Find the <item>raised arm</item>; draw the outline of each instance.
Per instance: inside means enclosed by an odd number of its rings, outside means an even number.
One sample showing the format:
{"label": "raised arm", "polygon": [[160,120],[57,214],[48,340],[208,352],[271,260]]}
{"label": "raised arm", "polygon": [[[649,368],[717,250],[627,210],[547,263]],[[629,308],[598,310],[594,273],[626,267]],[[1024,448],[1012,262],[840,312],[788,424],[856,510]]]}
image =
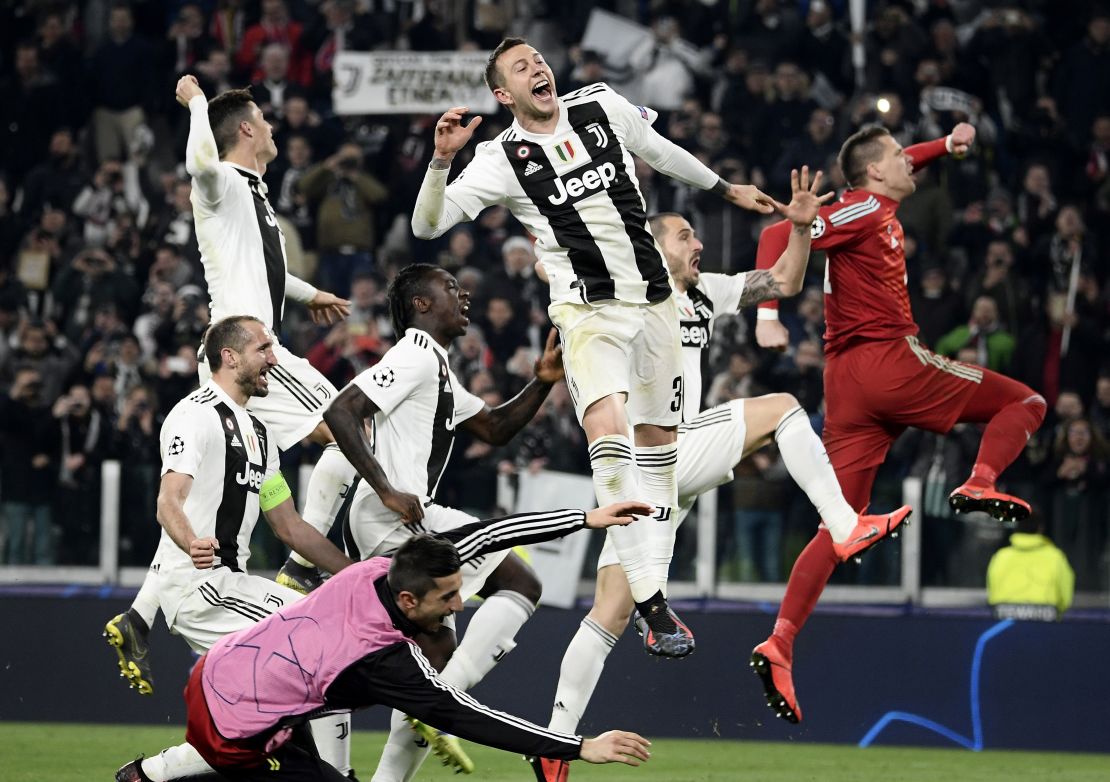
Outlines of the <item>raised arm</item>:
{"label": "raised arm", "polygon": [[817,194],[823,173],[818,171],[811,180],[808,167],[804,165],[801,171],[791,170],[792,201],[780,210],[791,225],[786,247],[769,269],[757,269],[747,273],[743,292],[740,298],[740,307],[748,306],[795,295],[801,291],[811,247],[811,226],[822,204],[832,199],[834,194],[830,192],[820,196]]}
{"label": "raised arm", "polygon": [[942,138],[916,144],[906,148],[905,153],[912,160],[914,172],[920,170],[937,158],[950,154],[961,158],[967,153],[974,142],[976,135],[975,127],[967,123],[960,123],[955,126],[950,134]]}
{"label": "raised arm", "polygon": [[177,101],[190,110],[190,129],[188,137],[186,153],[186,170],[193,177],[194,183],[204,201],[214,203],[219,201],[222,191],[220,161],[216,142],[209,122],[207,100],[195,77],[191,75],[185,75],[178,80],[176,91]]}
{"label": "raised arm", "polygon": [[670,141],[654,130],[648,122],[633,117],[627,121],[629,131],[625,140],[626,146],[656,170],[691,186],[704,190],[711,190],[737,206],[765,214],[772,214],[776,205],[774,200],[752,185],[740,185],[727,182],[699,161],[694,155]]}
{"label": "raised arm", "polygon": [[474,117],[468,126],[462,126],[462,120],[469,111],[468,107],[454,107],[445,112],[436,124],[434,154],[426,172],[419,192],[410,225],[415,236],[422,239],[434,239],[468,217],[462,207],[446,198],[447,178],[455,155],[467,144],[482,121],[480,116]]}
{"label": "raised arm", "polygon": [[358,386],[352,383],[342,390],[323,415],[341,450],[362,477],[374,490],[385,506],[400,514],[403,522],[410,523],[422,519],[424,515],[423,506],[419,497],[395,489],[374,454],[373,449],[366,432],[366,423],[372,420],[379,408]]}
{"label": "raised arm", "polygon": [[495,408],[484,407],[480,412],[461,423],[459,427],[469,432],[480,440],[495,445],[505,445],[533,418],[555,383],[563,378],[562,347],[556,345],[557,332],[554,328],[549,331],[544,352],[534,364],[534,378],[513,398]]}
{"label": "raised arm", "polygon": [[463,561],[475,559],[489,553],[509,548],[563,537],[584,528],[598,529],[616,525],[627,525],[640,516],[651,515],[654,507],[644,503],[627,501],[616,503],[587,512],[579,510],[559,510],[535,513],[525,513],[474,522],[439,534],[454,543]]}

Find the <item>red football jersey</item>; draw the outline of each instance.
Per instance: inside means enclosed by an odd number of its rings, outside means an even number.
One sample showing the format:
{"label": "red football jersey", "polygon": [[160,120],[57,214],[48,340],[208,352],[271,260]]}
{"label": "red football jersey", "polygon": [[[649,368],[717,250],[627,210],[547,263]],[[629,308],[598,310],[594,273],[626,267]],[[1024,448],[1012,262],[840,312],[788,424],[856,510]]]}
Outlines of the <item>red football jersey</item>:
{"label": "red football jersey", "polygon": [[[918,328],[913,320],[907,285],[903,229],[896,217],[898,202],[865,190],[847,190],[838,202],[821,208],[811,228],[812,250],[825,250],[827,257],[824,284],[826,332],[826,355],[833,355],[850,341],[861,339],[884,340],[917,334]],[[759,243],[756,268],[770,268],[788,245],[790,223],[783,221],[764,230]],[[944,151],[944,139],[906,149],[918,169]],[[777,302],[760,306],[777,306]]]}

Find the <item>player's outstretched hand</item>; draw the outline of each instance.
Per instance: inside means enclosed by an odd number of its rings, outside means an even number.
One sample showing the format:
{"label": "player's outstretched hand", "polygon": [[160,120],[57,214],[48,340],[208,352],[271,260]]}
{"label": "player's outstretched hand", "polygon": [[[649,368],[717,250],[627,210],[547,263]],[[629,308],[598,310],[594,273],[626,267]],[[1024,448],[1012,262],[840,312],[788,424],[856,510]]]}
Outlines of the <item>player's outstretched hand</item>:
{"label": "player's outstretched hand", "polygon": [[796,169],[791,170],[791,178],[792,198],[790,203],[784,206],[778,204],[777,209],[783,217],[790,221],[796,226],[808,229],[818,215],[819,206],[833,199],[835,194],[831,191],[822,195],[817,194],[823,174],[818,170],[811,180],[808,166],[803,166],[800,172]]}
{"label": "player's outstretched hand", "polygon": [[482,123],[482,117],[476,115],[467,126],[463,126],[462,122],[466,114],[470,111],[468,107],[453,107],[445,112],[438,121],[435,128],[435,156],[439,158],[451,158],[469,142],[475,130]]}
{"label": "player's outstretched hand", "polygon": [[778,320],[757,320],[756,327],[756,336],[757,344],[763,348],[784,353],[789,346],[789,333],[785,326]]}
{"label": "player's outstretched hand", "polygon": [[563,346],[556,344],[557,330],[553,327],[549,332],[542,355],[537,359],[534,365],[534,375],[539,382],[549,385],[554,384],[564,377],[564,371],[562,359]]}
{"label": "player's outstretched hand", "polygon": [[420,498],[412,494],[396,491],[384,493],[379,493],[379,498],[386,507],[399,514],[403,523],[408,524],[422,520],[424,516],[424,509]]}
{"label": "player's outstretched hand", "polygon": [[307,303],[310,315],[314,323],[330,325],[345,318],[350,315],[351,301],[340,298],[331,293],[324,291],[318,291],[311,301]]}
{"label": "player's outstretched hand", "polygon": [[201,538],[199,537],[194,539],[190,542],[189,551],[190,557],[196,569],[208,569],[213,567],[215,560],[217,548],[219,544],[217,539],[212,537]]}
{"label": "player's outstretched hand", "polygon": [[746,185],[730,184],[729,189],[723,198],[739,207],[764,214],[770,214],[774,211],[776,204],[775,200],[761,191],[753,185]]}
{"label": "player's outstretched hand", "polygon": [[580,751],[580,758],[590,763],[598,764],[618,762],[637,767],[650,758],[649,748],[652,743],[636,733],[617,730],[611,730],[592,739],[583,739]]}
{"label": "player's outstretched hand", "polygon": [[954,127],[950,135],[951,149],[952,154],[959,157],[967,154],[974,142],[976,135],[975,127],[967,123],[960,122]]}
{"label": "player's outstretched hand", "polygon": [[178,103],[184,107],[188,107],[189,101],[194,97],[198,96],[205,97],[195,76],[187,74],[178,79],[176,90],[176,99]]}
{"label": "player's outstretched hand", "polygon": [[626,525],[631,523],[639,517],[651,515],[654,511],[654,506],[646,503],[634,501],[620,501],[588,512],[586,516],[586,525],[591,528],[603,528],[618,525]]}

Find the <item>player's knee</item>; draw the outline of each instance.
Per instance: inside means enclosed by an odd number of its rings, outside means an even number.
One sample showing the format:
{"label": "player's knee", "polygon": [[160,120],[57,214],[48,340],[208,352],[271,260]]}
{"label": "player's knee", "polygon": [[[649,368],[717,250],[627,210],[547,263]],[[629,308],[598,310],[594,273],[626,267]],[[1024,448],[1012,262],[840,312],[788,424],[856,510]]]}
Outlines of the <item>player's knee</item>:
{"label": "player's knee", "polygon": [[619,637],[627,627],[630,620],[631,610],[622,605],[617,605],[615,601],[598,600],[594,605],[587,616],[594,622],[613,635]]}
{"label": "player's knee", "polygon": [[1036,419],[1038,428],[1043,421],[1047,412],[1047,403],[1045,399],[1042,395],[1034,393],[1024,400],[1023,404],[1032,412]]}
{"label": "player's knee", "polygon": [[790,411],[800,407],[800,403],[795,396],[789,393],[777,393],[772,395],[774,399],[777,411],[780,417]]}

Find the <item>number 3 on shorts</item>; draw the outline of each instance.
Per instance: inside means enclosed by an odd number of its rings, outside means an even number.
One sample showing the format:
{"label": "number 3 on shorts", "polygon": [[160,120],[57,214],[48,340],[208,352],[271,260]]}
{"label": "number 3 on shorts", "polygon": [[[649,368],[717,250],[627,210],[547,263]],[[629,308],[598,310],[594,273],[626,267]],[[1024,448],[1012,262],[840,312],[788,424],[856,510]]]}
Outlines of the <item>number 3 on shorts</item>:
{"label": "number 3 on shorts", "polygon": [[675,395],[670,406],[671,412],[679,412],[682,410],[683,398],[683,379],[681,375],[674,378],[672,385],[672,387],[675,391]]}

